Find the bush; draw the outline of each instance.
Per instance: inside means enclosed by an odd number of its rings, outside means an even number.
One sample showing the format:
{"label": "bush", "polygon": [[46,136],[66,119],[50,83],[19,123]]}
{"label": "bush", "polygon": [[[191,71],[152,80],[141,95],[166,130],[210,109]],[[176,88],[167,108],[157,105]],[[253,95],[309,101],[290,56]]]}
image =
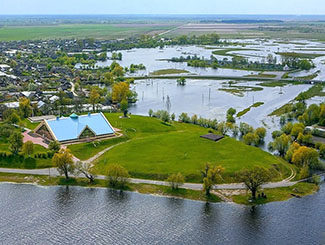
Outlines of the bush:
{"label": "bush", "polygon": [[179,187],[179,186],[183,185],[185,180],[183,175],[180,173],[176,174],[173,174],[168,177],[167,182],[169,182],[170,185],[173,190],[177,190]]}
{"label": "bush", "polygon": [[123,167],[117,164],[112,164],[108,166],[107,177],[109,186],[116,188],[125,188],[127,184],[129,176],[129,174],[127,170]]}

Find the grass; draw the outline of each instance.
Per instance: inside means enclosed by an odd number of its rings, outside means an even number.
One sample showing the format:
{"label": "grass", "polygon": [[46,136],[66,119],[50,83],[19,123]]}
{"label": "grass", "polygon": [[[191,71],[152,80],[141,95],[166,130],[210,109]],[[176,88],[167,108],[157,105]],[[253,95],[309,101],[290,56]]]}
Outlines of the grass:
{"label": "grass", "polygon": [[235,48],[230,48],[228,49],[222,49],[213,51],[212,54],[216,55],[225,56],[238,56],[240,55],[233,54],[228,52],[243,51],[259,51],[256,49],[251,49]]}
{"label": "grass", "polygon": [[265,87],[283,87],[289,84],[285,82],[273,81],[271,82],[265,82],[257,84],[257,85]]}
{"label": "grass", "polygon": [[255,103],[249,107],[237,113],[237,117],[240,117],[244,115],[250,111],[252,109],[250,108],[255,108],[263,105],[265,103],[263,102],[257,102]]}
{"label": "grass", "polygon": [[173,26],[168,24],[155,26],[153,25],[125,25],[125,26],[109,24],[61,24],[63,25],[40,26],[7,26],[0,28],[0,41],[24,40],[47,39],[54,39],[61,38],[65,39],[80,38],[87,38],[91,37],[99,39],[106,39],[128,37],[145,33],[148,33],[153,31],[166,30],[173,28]]}
{"label": "grass", "polygon": [[152,75],[161,75],[176,74],[180,74],[189,73],[189,71],[180,69],[161,69],[163,70],[158,70],[151,73],[149,74]]}
{"label": "grass", "polygon": [[171,126],[164,125],[157,119],[132,115],[130,119],[119,119],[117,114],[106,114],[113,126],[126,130],[130,141],[115,147],[96,160],[94,169],[97,174],[106,174],[108,165],[115,163],[122,165],[127,169],[132,177],[150,179],[165,180],[170,174],[180,172],[186,177],[186,181],[193,182],[201,182],[201,176],[200,171],[204,164],[208,162],[221,165],[226,169],[224,175],[224,182],[233,182],[235,178],[235,173],[243,168],[250,168],[254,166],[262,166],[273,170],[274,174],[274,179],[280,179],[289,174],[290,170],[285,162],[278,158],[255,147],[248,146],[243,143],[231,138],[226,138],[218,142],[215,142],[200,138],[200,135],[208,133],[207,129],[195,125],[173,122]]}
{"label": "grass", "polygon": [[319,71],[318,71],[314,73],[306,76],[298,77],[294,77],[294,79],[308,80],[312,80],[318,76],[319,75]]}
{"label": "grass", "polygon": [[121,137],[113,138],[100,141],[96,142],[90,142],[86,143],[74,144],[68,146],[68,149],[70,149],[72,154],[81,160],[86,160],[90,158],[90,157],[111,146],[125,141],[128,140],[128,137],[123,136]]}
{"label": "grass", "polygon": [[279,108],[275,109],[273,112],[268,115],[269,116],[280,116],[291,111],[292,109],[292,105],[293,107],[292,103],[288,103],[284,105]]}
{"label": "grass", "polygon": [[34,123],[30,122],[27,118],[25,118],[21,121],[24,126],[25,127],[29,129],[33,130],[40,124],[38,123]]}
{"label": "grass", "polygon": [[[107,180],[95,180],[94,183],[89,183],[88,179],[82,178],[70,178],[68,181],[61,177],[52,177],[36,175],[15,174],[9,173],[0,173],[0,182],[30,183],[36,183],[43,186],[54,186],[61,185],[66,186],[70,186],[93,187],[91,188],[101,187],[108,188]],[[221,202],[221,199],[217,195],[212,194],[208,197],[204,195],[204,192],[195,190],[190,190],[181,188],[177,190],[172,190],[170,187],[164,186],[145,184],[133,184],[129,183],[125,190],[130,191],[137,192],[143,194],[148,194],[166,196],[188,199],[201,201],[216,202]]]}
{"label": "grass", "polygon": [[310,195],[317,191],[319,187],[317,185],[309,183],[299,183],[289,187],[284,187],[269,189],[265,189],[262,191],[266,194],[267,198],[262,198],[258,199],[254,202],[249,202],[250,196],[251,198],[250,193],[249,193],[245,195],[237,195],[232,197],[232,198],[235,203],[248,205],[263,204],[271,202],[280,201],[284,201],[292,198],[296,196],[302,197],[303,196]]}
{"label": "grass", "polygon": [[303,59],[313,59],[318,57],[325,56],[325,54],[306,53],[287,52],[278,52],[275,54],[280,55],[286,57],[298,58]]}
{"label": "grass", "polygon": [[252,92],[261,91],[264,89],[260,87],[246,86],[241,86],[235,85],[237,86],[231,85],[230,84],[228,88],[222,87],[224,88],[220,88],[217,90],[227,92],[232,94],[236,96],[243,97],[245,92]]}
{"label": "grass", "polygon": [[246,75],[246,77],[257,78],[274,78],[278,75],[272,74],[258,73],[260,74],[254,75],[255,74],[251,75]]}

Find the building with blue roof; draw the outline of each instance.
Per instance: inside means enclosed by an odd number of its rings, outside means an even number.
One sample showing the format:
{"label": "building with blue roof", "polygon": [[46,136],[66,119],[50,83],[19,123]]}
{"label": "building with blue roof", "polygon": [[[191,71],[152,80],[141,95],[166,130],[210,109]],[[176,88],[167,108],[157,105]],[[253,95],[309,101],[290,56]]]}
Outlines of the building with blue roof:
{"label": "building with blue roof", "polygon": [[78,115],[74,113],[67,117],[58,117],[55,119],[45,120],[35,129],[35,133],[36,133],[50,141],[58,141],[62,143],[70,143],[80,141],[92,140],[109,137],[115,135],[115,131],[114,129],[106,118],[102,113],[98,113],[78,116]]}

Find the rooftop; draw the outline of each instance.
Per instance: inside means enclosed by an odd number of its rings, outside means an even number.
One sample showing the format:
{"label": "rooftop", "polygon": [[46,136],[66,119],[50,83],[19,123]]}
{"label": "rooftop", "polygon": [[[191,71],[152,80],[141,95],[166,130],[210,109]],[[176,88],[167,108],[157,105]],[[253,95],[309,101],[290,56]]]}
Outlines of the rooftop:
{"label": "rooftop", "polygon": [[98,136],[110,134],[113,134],[114,132],[113,128],[102,113],[97,113],[93,114],[83,115],[79,116],[75,114],[73,114],[69,117],[58,118],[49,120],[45,120],[45,121],[51,129],[57,140],[60,141],[74,140],[79,138],[80,134],[84,131],[87,126],[90,130]]}

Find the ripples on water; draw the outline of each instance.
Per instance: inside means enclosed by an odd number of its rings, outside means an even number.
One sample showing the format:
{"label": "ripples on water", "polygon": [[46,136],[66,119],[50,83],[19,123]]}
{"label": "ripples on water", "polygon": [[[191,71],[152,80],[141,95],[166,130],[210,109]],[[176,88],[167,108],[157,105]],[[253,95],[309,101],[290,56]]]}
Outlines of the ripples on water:
{"label": "ripples on water", "polygon": [[1,216],[0,231],[0,238],[1,244],[325,244],[325,217],[325,192],[323,187],[317,194],[300,199],[293,199],[287,202],[275,203],[257,207],[253,210],[249,207],[225,203],[213,204],[186,200],[152,196],[106,189],[96,189],[73,187],[54,187],[42,188],[31,185],[9,184],[0,184],[0,212]]}

